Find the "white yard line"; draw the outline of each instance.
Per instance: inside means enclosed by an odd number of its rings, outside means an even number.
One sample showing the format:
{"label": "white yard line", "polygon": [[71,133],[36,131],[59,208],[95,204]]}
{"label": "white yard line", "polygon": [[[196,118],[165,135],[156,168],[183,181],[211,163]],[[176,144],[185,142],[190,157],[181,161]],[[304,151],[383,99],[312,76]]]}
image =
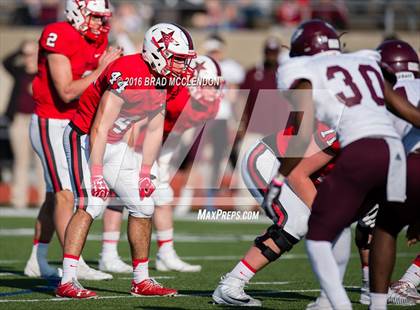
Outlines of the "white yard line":
{"label": "white yard line", "polygon": [[[237,256],[231,255],[233,256],[181,256],[180,258],[184,260],[191,261],[225,261],[238,260],[243,256]],[[286,254],[280,258],[282,260],[292,260],[307,259],[307,254]],[[397,257],[402,258],[414,258],[416,253],[403,252],[399,252],[401,253],[397,253]],[[0,265],[26,262],[26,260],[9,260],[5,259],[0,261]],[[351,254],[350,258],[357,258],[360,256],[357,254]],[[122,259],[129,262],[131,258],[127,257],[122,257]],[[5,276],[5,273],[0,273],[0,276]],[[154,262],[154,259],[149,260]]]}
{"label": "white yard line", "polygon": [[[216,243],[225,243],[243,241],[252,241],[255,239],[255,235],[206,235],[184,234],[177,234],[176,232],[174,238],[176,242],[195,243],[199,242]],[[33,228],[13,228],[9,229],[0,229],[0,236],[11,237],[21,236],[26,237],[33,236]],[[88,235],[88,240],[98,241],[102,241],[102,234],[92,234],[92,233]],[[127,241],[126,236],[122,236],[120,241]],[[156,235],[152,233],[152,240],[155,241],[156,239]]]}
{"label": "white yard line", "polygon": [[[35,219],[38,215],[39,209],[25,209],[21,210],[8,207],[0,207],[0,217],[32,218]],[[234,223],[243,224],[269,224],[272,222],[260,212],[260,217],[256,220],[249,221],[237,220],[221,220],[203,221],[206,222],[219,223],[223,223],[236,224]],[[203,222],[197,220],[197,212],[192,212],[185,215],[179,216],[174,214],[174,221],[191,222]],[[124,218],[127,220],[128,214],[125,210],[124,214]]]}
{"label": "white yard line", "polygon": [[284,282],[250,282],[249,285],[284,285],[292,283],[293,282],[286,281],[282,281]]}
{"label": "white yard line", "polygon": [[[22,303],[29,302],[27,303],[44,302],[66,302],[64,301],[72,302],[76,301],[78,302],[82,302],[81,300],[77,300],[64,298],[46,298],[42,299],[0,299],[0,303]],[[305,293],[320,292],[320,289],[302,289],[298,290],[284,290],[276,291],[272,290],[270,291],[258,292],[259,295],[268,295],[282,293]],[[137,297],[129,295],[120,295],[116,296],[99,296],[96,300],[118,299],[139,298],[163,298],[158,296],[147,296]],[[174,298],[187,297],[210,297],[212,293],[195,293],[191,294],[179,294]],[[361,287],[349,286],[348,288],[359,288]]]}

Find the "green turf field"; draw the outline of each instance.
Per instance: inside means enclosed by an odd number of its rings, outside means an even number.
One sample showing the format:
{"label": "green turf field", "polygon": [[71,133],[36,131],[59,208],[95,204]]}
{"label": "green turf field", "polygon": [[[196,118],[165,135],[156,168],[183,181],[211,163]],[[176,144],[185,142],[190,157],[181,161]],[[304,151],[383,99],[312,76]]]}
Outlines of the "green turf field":
{"label": "green turf field", "polygon": [[[160,282],[179,290],[180,296],[169,298],[137,298],[129,295],[131,274],[115,275],[112,281],[81,281],[84,286],[97,292],[100,298],[96,300],[78,301],[56,299],[53,294],[53,286],[45,280],[27,278],[22,273],[26,260],[30,255],[32,237],[30,235],[34,220],[29,218],[0,218],[0,309],[132,309],[216,309],[222,307],[211,305],[211,295],[221,275],[230,270],[249,246],[253,237],[264,229],[266,225],[260,224],[200,222],[176,222],[175,233],[181,240],[175,243],[178,254],[187,261],[203,265],[202,273],[191,274],[170,272],[166,273],[154,271],[154,254],[156,250],[156,243],[152,243],[151,269],[150,273]],[[304,309],[305,305],[314,299],[319,292],[319,287],[315,280],[301,242],[293,251],[255,276],[246,290],[253,296],[262,299],[265,309]],[[354,303],[354,309],[367,309],[356,303],[359,297],[360,275],[358,258],[354,248],[345,279],[345,285],[351,299]],[[97,221],[91,232],[91,239],[87,242],[83,255],[90,266],[96,266],[100,245],[101,221]],[[394,278],[399,277],[415,256],[418,247],[407,248],[402,238],[399,243],[399,253]],[[53,264],[59,265],[61,254],[57,243],[55,240],[50,247],[50,257]],[[124,239],[119,246],[120,255],[130,263],[128,244]]]}

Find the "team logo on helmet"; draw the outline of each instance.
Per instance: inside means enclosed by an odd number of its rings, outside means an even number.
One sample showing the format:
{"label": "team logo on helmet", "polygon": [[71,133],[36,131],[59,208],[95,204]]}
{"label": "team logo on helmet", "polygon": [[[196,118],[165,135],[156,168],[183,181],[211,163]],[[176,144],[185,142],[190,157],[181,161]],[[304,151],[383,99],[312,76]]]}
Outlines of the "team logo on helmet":
{"label": "team logo on helmet", "polygon": [[320,20],[311,20],[300,24],[291,37],[291,43],[290,56],[293,57],[307,55],[314,55],[321,52],[334,50],[339,51],[341,50],[339,36],[333,27],[329,24]]}
{"label": "team logo on helmet", "polygon": [[178,25],[167,23],[161,23],[153,26],[146,31],[143,46],[143,50],[142,55],[144,59],[156,73],[162,76],[179,76],[184,77],[192,75],[192,69],[190,66],[191,60],[196,57],[196,53],[194,49],[193,42],[191,37],[187,30]]}
{"label": "team logo on helmet", "polygon": [[413,47],[406,42],[399,40],[388,40],[380,44],[377,49],[381,56],[381,61],[382,65],[397,76],[397,78],[417,78],[419,75],[419,59],[417,54]]}

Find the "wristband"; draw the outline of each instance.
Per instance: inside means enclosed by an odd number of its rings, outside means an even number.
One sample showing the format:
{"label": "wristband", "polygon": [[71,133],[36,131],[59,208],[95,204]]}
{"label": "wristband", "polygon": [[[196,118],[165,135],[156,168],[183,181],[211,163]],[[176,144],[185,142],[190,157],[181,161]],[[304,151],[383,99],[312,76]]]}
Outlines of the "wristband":
{"label": "wristband", "polygon": [[103,175],[103,166],[98,164],[94,165],[92,165],[91,168],[91,174],[92,176]]}

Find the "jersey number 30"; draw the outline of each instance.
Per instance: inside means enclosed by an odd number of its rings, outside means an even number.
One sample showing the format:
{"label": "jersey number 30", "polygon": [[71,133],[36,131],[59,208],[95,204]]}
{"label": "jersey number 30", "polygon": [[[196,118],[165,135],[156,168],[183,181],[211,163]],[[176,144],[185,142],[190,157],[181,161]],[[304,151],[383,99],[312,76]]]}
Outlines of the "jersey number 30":
{"label": "jersey number 30", "polygon": [[[342,92],[336,93],[336,97],[347,106],[350,107],[361,103],[362,95],[357,85],[354,81],[350,73],[344,68],[340,66],[331,66],[327,68],[327,76],[328,80],[339,78],[336,73],[341,73],[343,77],[342,80],[346,86],[350,87],[351,91],[353,92],[353,96],[347,96]],[[371,98],[379,105],[384,105],[384,98],[380,96],[382,96],[384,89],[384,84],[382,78],[380,74],[376,69],[369,65],[359,65],[358,69],[364,80],[369,91]],[[381,93],[379,95],[373,86],[372,75],[374,76],[377,81],[380,88]]]}

